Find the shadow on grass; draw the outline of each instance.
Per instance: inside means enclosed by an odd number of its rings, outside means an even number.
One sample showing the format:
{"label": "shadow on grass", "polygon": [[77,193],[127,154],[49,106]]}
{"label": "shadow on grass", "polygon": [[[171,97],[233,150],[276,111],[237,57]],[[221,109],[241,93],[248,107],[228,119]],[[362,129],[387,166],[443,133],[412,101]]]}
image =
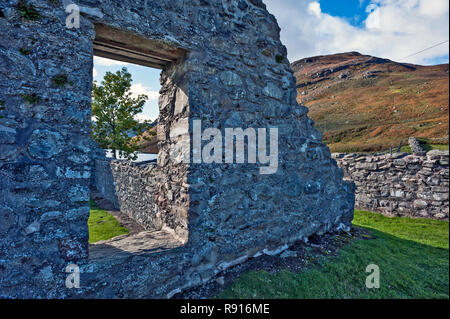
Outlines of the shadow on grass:
{"label": "shadow on grass", "polygon": [[[355,220],[359,223],[366,223],[372,225],[363,227],[369,229],[375,238],[369,240],[359,239],[340,250],[337,256],[330,258],[322,257],[313,265],[301,273],[294,273],[283,270],[274,275],[264,271],[254,271],[243,275],[230,287],[217,297],[222,298],[364,298],[449,298],[449,261],[448,238],[448,223],[443,222],[415,220],[408,219],[400,221],[405,229],[399,234],[395,231],[397,220],[384,220],[372,213],[364,212],[355,212]],[[370,263],[378,266],[380,270],[380,289],[367,289],[365,283],[367,275],[366,268]],[[436,236],[431,240],[425,240],[426,235],[434,232]],[[443,243],[447,239],[447,248]]]}

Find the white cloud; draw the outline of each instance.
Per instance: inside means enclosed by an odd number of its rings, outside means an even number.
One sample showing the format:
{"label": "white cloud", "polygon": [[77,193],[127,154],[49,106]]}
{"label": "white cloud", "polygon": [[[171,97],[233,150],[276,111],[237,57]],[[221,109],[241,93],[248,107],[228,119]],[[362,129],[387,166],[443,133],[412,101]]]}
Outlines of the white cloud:
{"label": "white cloud", "polygon": [[148,115],[141,113],[134,116],[134,118],[140,122],[149,121],[153,122],[153,121],[157,119],[157,117],[152,117]]}
{"label": "white cloud", "polygon": [[144,94],[148,96],[148,101],[154,100],[158,100],[159,98],[159,91],[150,90],[152,89],[150,88],[145,86],[141,83],[134,83],[136,84],[132,84],[130,89],[131,93],[132,91],[133,97],[137,97],[139,95]]}
{"label": "white cloud", "polygon": [[94,56],[94,65],[96,64],[102,66],[118,66],[123,65],[123,66],[128,65],[128,63],[123,62],[100,57]]}
{"label": "white cloud", "polygon": [[319,1],[305,0],[264,0],[270,12],[274,14],[281,28],[281,40],[287,47],[290,60],[294,61],[304,57],[342,52],[353,51],[404,62],[424,64],[433,59],[448,55],[449,49],[448,43],[429,50],[405,60],[400,59],[404,57],[449,39],[449,6],[447,0],[372,0],[366,7],[367,17],[362,26],[358,27],[352,25],[345,19],[322,12]]}
{"label": "white cloud", "polygon": [[320,3],[316,1],[312,2],[308,5],[308,12],[314,14],[315,16],[320,18],[321,14],[321,10]]}
{"label": "white cloud", "polygon": [[428,0],[426,1],[420,1],[419,10],[420,8],[420,13],[426,16],[435,17],[439,17],[443,12],[447,12],[448,14],[449,6],[449,2],[447,1],[433,0]]}
{"label": "white cloud", "polygon": [[157,118],[158,114],[158,107],[159,91],[152,90],[151,88],[146,86],[142,83],[136,83],[131,86],[130,90],[134,99],[139,95],[144,94],[148,96],[148,99],[144,107],[143,112],[134,117],[139,121],[144,121],[146,120],[153,121]]}
{"label": "white cloud", "polygon": [[96,69],[94,67],[93,69],[93,77],[96,77],[98,74]]}

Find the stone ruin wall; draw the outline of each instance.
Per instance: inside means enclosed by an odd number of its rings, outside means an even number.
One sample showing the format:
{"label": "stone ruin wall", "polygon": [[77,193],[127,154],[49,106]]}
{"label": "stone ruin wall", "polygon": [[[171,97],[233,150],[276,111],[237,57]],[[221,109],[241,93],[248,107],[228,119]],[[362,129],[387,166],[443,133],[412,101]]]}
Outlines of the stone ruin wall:
{"label": "stone ruin wall", "polygon": [[[167,297],[171,292],[203,282],[227,267],[264,253],[276,253],[297,240],[303,240],[312,234],[338,230],[349,226],[353,217],[354,184],[342,180],[343,175],[307,114],[307,108],[296,103],[296,82],[288,61],[286,49],[280,42],[280,30],[274,17],[268,13],[262,0],[203,0],[119,1],[79,0],[82,14],[79,29],[66,29],[65,1],[27,0],[36,10],[38,18],[29,20],[21,17],[17,0],[0,1],[0,219],[0,298]],[[158,174],[161,178],[155,186],[155,202],[163,223],[188,242],[182,247],[166,252],[139,255],[113,251],[111,256],[98,260],[90,260],[88,243],[89,191],[92,164],[90,134],[93,55],[97,29],[99,25],[156,43],[169,50],[182,49],[186,54],[180,59],[164,67],[161,77],[162,91],[160,100]],[[274,175],[260,175],[258,165],[228,164],[196,164],[179,161],[187,154],[191,154],[192,120],[202,120],[204,127],[279,128],[279,169]],[[66,266],[73,262],[81,268],[81,289],[65,288]]]}
{"label": "stone ruin wall", "polygon": [[358,209],[374,211],[390,216],[422,217],[449,221],[449,152],[433,150],[423,155],[410,155],[402,153],[378,155],[362,154],[333,154],[339,165],[344,171],[346,178],[353,181],[356,185],[356,197],[355,207]]}
{"label": "stone ruin wall", "polygon": [[95,175],[94,186],[104,198],[110,201],[116,209],[126,214],[148,230],[159,230],[163,228],[161,214],[158,210],[155,199],[156,188],[159,181],[158,176],[156,162],[131,163],[127,161],[115,160],[103,160],[97,159],[95,162]]}

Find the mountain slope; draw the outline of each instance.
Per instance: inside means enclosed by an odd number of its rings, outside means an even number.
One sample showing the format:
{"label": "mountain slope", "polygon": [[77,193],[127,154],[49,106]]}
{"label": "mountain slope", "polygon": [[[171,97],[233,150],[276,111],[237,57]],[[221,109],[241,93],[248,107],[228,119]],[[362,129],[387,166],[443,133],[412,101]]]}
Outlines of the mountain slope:
{"label": "mountain slope", "polygon": [[157,130],[156,123],[155,126],[149,129],[140,137],[138,141],[139,145],[139,151],[143,153],[152,154],[158,154],[159,148],[158,150]]}
{"label": "mountain slope", "polygon": [[442,140],[448,144],[449,126],[449,103],[448,99],[449,77],[449,65],[423,66],[399,63],[388,60],[360,54],[356,52],[345,53],[307,58],[295,62],[291,65],[297,80],[298,102],[310,108],[309,116],[316,122],[316,127],[324,133],[324,142],[328,144],[331,150],[339,152],[352,151],[374,151],[385,150],[392,146],[398,146],[401,141],[405,145],[408,137],[413,136],[421,138]]}

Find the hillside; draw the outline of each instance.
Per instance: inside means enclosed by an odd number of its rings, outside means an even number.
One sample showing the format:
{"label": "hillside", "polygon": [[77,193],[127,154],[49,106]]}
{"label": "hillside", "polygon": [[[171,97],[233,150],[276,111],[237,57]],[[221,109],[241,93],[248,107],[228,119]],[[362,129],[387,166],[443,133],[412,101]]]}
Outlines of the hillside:
{"label": "hillside", "polygon": [[449,65],[423,66],[399,63],[385,59],[360,54],[356,52],[313,57],[302,59],[291,64],[297,81],[298,94],[297,101],[310,109],[309,115],[315,122],[316,127],[324,133],[324,140],[333,152],[360,151],[374,151],[385,150],[392,146],[396,147],[401,142],[405,145],[409,136],[428,139],[430,143],[441,144],[448,144],[449,126]]}
{"label": "hillside", "polygon": [[158,143],[157,139],[156,132],[157,127],[155,126],[145,132],[141,138],[139,138],[139,151],[143,153],[152,154],[158,154]]}

